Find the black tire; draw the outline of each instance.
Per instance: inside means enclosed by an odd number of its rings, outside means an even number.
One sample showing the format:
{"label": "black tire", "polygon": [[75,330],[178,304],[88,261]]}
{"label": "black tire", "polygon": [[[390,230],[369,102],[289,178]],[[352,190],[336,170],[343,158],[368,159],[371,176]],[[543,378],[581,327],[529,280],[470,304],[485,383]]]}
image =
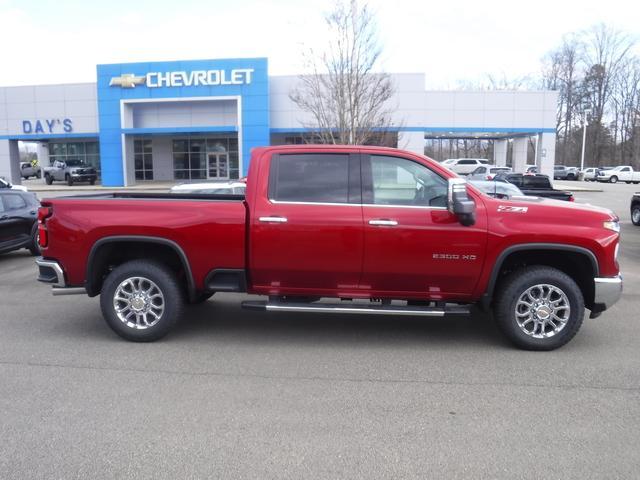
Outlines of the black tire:
{"label": "black tire", "polygon": [[33,256],[39,256],[41,253],[40,247],[38,241],[38,223],[34,222],[31,233],[31,242],[28,248]]}
{"label": "black tire", "polygon": [[214,295],[215,291],[210,293],[203,293],[201,294],[192,301],[189,301],[189,303],[194,305],[199,304],[201,304],[205,302]]}
{"label": "black tire", "polygon": [[36,178],[40,179],[41,177],[41,173],[39,170],[36,174]]}
{"label": "black tire", "polygon": [[97,180],[93,179],[89,181],[90,185],[93,185],[91,186],[95,185],[96,181]]}
{"label": "black tire", "polygon": [[65,178],[68,186],[73,186],[74,182],[73,183],[73,178],[69,175],[67,174]]}
{"label": "black tire", "polygon": [[50,174],[45,174],[45,181],[47,185],[51,185],[53,183],[53,179]]}
{"label": "black tire", "polygon": [[575,180],[575,176],[573,174],[569,174],[567,177],[567,181],[568,180],[572,181]]}
{"label": "black tire", "polygon": [[633,182],[627,181],[625,181],[626,184],[630,184]]}
{"label": "black tire", "polygon": [[611,176],[609,181],[610,183],[614,183],[614,184],[618,182],[618,177],[616,176]]}
{"label": "black tire", "polygon": [[[495,317],[499,328],[508,339],[520,348],[528,350],[541,351],[553,350],[564,345],[572,339],[581,327],[584,316],[584,300],[581,290],[573,279],[563,272],[554,268],[545,266],[533,266],[518,270],[510,274],[501,282],[497,289],[498,293],[494,307]],[[563,327],[552,336],[537,338],[524,332],[517,321],[516,310],[519,299],[530,288],[542,284],[550,285],[562,291],[568,301],[570,312]],[[538,331],[534,326],[534,333]]]}
{"label": "black tire", "polygon": [[631,209],[631,219],[633,224],[637,226],[640,226],[640,205],[633,205]]}
{"label": "black tire", "polygon": [[[163,265],[152,261],[134,260],[125,263],[115,268],[105,279],[101,292],[100,303],[103,316],[111,329],[124,339],[137,342],[149,342],[157,340],[165,336],[174,326],[182,314],[184,303],[183,290],[177,282],[174,274]],[[133,318],[128,319],[128,323],[120,319],[114,305],[114,296],[121,283],[132,277],[142,277],[153,282],[164,298],[164,309],[160,314],[158,320],[150,326],[146,327],[140,321],[140,328],[136,327]],[[126,305],[122,301],[120,305]]]}

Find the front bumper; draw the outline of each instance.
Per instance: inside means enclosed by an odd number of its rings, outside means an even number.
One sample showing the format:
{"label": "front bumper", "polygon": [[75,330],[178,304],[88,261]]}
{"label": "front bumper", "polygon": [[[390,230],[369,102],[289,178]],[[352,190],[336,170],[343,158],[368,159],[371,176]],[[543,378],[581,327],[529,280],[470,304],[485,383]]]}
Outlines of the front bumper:
{"label": "front bumper", "polygon": [[71,174],[71,178],[76,181],[94,181],[98,178],[96,174]]}
{"label": "front bumper", "polygon": [[621,274],[614,277],[606,277],[594,278],[595,291],[593,308],[591,310],[591,317],[596,316],[616,303],[620,299],[623,288],[623,283]]}

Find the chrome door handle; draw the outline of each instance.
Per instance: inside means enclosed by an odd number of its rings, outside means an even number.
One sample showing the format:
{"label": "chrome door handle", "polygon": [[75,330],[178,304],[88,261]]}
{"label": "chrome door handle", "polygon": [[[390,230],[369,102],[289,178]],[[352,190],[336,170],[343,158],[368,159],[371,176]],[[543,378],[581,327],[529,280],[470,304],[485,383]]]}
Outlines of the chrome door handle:
{"label": "chrome door handle", "polygon": [[276,216],[262,216],[264,217],[259,217],[259,221],[261,222],[270,223],[284,223],[288,222],[286,217]]}
{"label": "chrome door handle", "polygon": [[394,220],[382,219],[375,219],[373,220],[369,220],[368,224],[372,225],[389,226],[394,226],[398,225],[398,222]]}

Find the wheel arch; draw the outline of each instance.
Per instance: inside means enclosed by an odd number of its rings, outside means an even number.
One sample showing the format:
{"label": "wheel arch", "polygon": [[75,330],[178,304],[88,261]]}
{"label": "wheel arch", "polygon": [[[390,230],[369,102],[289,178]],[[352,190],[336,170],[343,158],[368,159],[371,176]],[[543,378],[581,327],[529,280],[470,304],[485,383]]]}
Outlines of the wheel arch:
{"label": "wheel arch", "polygon": [[499,254],[492,269],[491,275],[481,302],[483,308],[488,309],[493,301],[495,290],[502,278],[511,271],[524,265],[545,265],[556,268],[566,273],[574,279],[582,291],[587,309],[592,306],[595,293],[593,279],[599,275],[598,261],[594,253],[586,248],[572,245],[545,243],[527,243],[509,246]]}
{"label": "wheel arch", "polygon": [[[132,235],[134,236],[111,236],[102,238],[93,244],[87,259],[85,278],[85,287],[89,296],[95,296],[100,293],[106,270],[109,266],[109,260],[113,258],[115,246],[123,247],[128,246],[133,248],[127,252],[120,251],[115,255],[119,262],[136,259],[155,259],[170,266],[182,268],[186,282],[186,292],[190,301],[196,297],[196,289],[193,275],[188,258],[183,249],[175,241],[160,237]],[[141,248],[145,251],[141,255],[131,255],[140,252]],[[175,257],[161,255],[171,252]]]}

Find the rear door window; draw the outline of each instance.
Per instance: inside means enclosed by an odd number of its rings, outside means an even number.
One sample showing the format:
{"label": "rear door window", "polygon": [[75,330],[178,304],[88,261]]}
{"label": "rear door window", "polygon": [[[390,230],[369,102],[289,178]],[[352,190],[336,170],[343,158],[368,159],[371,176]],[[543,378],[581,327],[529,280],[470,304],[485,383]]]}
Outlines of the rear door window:
{"label": "rear door window", "polygon": [[[291,202],[334,203],[349,203],[350,193],[349,189],[350,167],[350,156],[346,154],[333,154],[320,153],[316,154],[287,154],[277,155],[272,158],[269,183],[269,198],[276,201]],[[353,197],[356,192],[351,192]]]}

